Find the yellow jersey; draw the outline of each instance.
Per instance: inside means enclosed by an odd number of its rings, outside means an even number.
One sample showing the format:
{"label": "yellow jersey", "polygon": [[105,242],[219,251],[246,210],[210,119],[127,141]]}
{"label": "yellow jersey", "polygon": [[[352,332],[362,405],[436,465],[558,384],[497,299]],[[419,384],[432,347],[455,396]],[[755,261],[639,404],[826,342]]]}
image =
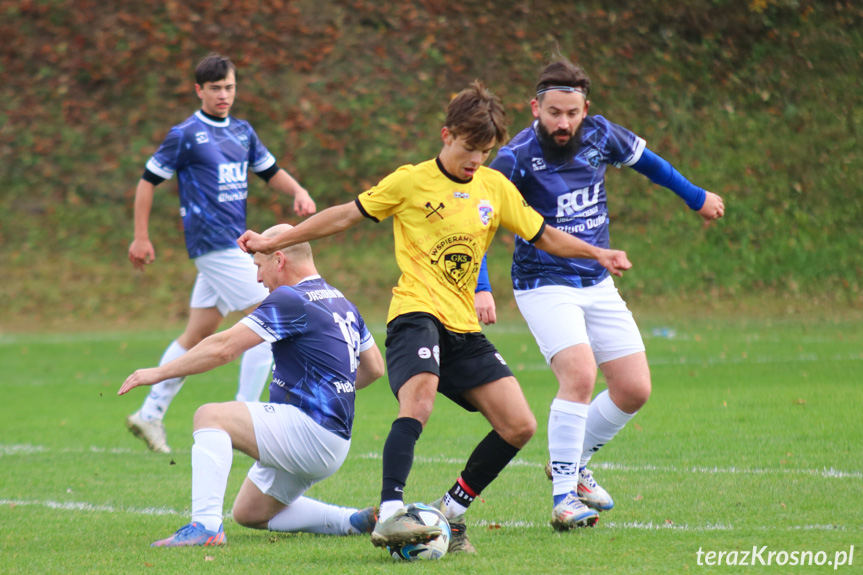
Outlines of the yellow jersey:
{"label": "yellow jersey", "polygon": [[387,322],[398,316],[413,312],[425,312],[436,316],[448,330],[459,333],[480,331],[474,305],[474,294],[481,262],[499,225],[533,242],[540,237],[545,225],[543,218],[525,202],[515,187],[503,174],[482,165],[469,182],[457,180],[444,171],[438,160],[434,159],[415,165],[404,165],[357,198],[356,203],[363,215],[378,222],[392,215],[396,258],[401,274],[398,284],[394,289]]}

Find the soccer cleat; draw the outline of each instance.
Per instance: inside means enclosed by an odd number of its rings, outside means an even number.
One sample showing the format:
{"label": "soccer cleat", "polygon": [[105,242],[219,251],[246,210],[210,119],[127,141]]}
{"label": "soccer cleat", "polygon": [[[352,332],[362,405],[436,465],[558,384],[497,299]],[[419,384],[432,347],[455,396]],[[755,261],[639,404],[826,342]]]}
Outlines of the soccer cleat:
{"label": "soccer cleat", "polygon": [[160,421],[147,422],[141,417],[140,410],[127,417],[126,421],[129,431],[147,443],[150,450],[161,453],[171,453],[171,449],[166,442],[166,435],[163,423]]}
{"label": "soccer cleat", "polygon": [[150,547],[173,547],[196,546],[218,546],[225,545],[226,541],[223,526],[216,532],[206,530],[201,524],[194,522],[182,527],[178,530],[169,538],[152,543]]}
{"label": "soccer cleat", "polygon": [[[466,533],[466,524],[465,513],[452,518],[447,518],[451,529],[451,537],[448,549],[448,553],[456,553],[460,552],[476,554],[477,550],[470,542]],[[440,510],[446,517],[447,511],[443,497],[431,503],[430,505]]]}
{"label": "soccer cleat", "polygon": [[585,467],[579,468],[579,478],[577,486],[577,493],[581,500],[589,507],[601,511],[606,511],[610,510],[614,507],[614,503],[607,491],[597,484],[592,475],[591,471]]}
{"label": "soccer cleat", "polygon": [[378,518],[378,509],[375,507],[371,507],[355,511],[349,518],[351,526],[358,530],[362,534],[368,534],[372,533]]}
{"label": "soccer cleat", "polygon": [[579,527],[592,527],[598,522],[598,512],[586,506],[579,498],[575,491],[568,493],[565,499],[554,507],[552,513],[552,519],[551,523],[554,529],[560,531],[564,531]]}
{"label": "soccer cleat", "polygon": [[440,535],[442,531],[439,527],[426,525],[418,518],[408,513],[406,508],[402,506],[394,515],[383,521],[378,520],[371,534],[371,541],[375,547],[397,547],[411,544],[424,543]]}

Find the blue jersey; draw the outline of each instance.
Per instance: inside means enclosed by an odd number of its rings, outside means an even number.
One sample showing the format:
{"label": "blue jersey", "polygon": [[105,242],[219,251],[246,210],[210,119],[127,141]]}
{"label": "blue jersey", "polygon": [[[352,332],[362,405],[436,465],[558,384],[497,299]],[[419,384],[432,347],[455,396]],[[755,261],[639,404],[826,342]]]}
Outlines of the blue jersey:
{"label": "blue jersey", "polygon": [[275,365],[269,402],[294,405],[323,427],[344,438],[350,438],[354,414],[355,384],[360,352],[374,346],[374,341],[355,305],[319,276],[312,276],[293,286],[282,286],[273,291],[254,311],[241,321],[272,345]]}
{"label": "blue jersey", "polygon": [[[547,224],[579,238],[588,243],[603,248],[610,247],[609,224],[605,185],[606,167],[610,164],[616,167],[630,166],[639,160],[645,148],[645,141],[629,131],[599,116],[588,116],[583,120],[582,143],[572,159],[560,164],[549,163],[544,156],[537,134],[537,123],[519,133],[505,146],[501,148],[491,167],[500,171],[515,184],[528,204],[541,214]],[[575,287],[586,287],[597,283],[608,276],[608,271],[595,260],[557,257],[538,249],[520,237],[516,236],[512,273],[514,290],[525,290],[547,285],[565,285]]]}
{"label": "blue jersey", "polygon": [[191,259],[216,250],[236,247],[236,240],[246,229],[246,202],[248,183],[248,169],[256,173],[266,170],[275,164],[275,159],[261,143],[249,123],[229,116],[220,122],[210,119],[199,110],[184,122],[172,128],[162,144],[146,165],[147,169],[162,178],[169,179],[177,172],[180,203],[180,213],[183,220],[186,244]]}

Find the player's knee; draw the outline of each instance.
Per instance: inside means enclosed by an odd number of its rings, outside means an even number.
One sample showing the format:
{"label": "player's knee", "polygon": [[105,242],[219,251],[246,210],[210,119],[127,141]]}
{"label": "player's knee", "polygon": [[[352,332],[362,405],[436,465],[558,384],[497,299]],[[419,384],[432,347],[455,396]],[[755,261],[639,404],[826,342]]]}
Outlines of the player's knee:
{"label": "player's knee", "polygon": [[621,388],[609,386],[609,391],[612,400],[617,407],[626,413],[635,413],[645,405],[651,394],[651,383],[649,377],[641,381],[633,382]]}
{"label": "player's knee", "polygon": [[510,422],[506,429],[498,432],[505,441],[518,448],[524,447],[534,435],[537,429],[537,423],[535,418],[532,413],[528,412],[518,419]]}
{"label": "player's knee", "polygon": [[262,528],[260,516],[247,506],[239,503],[239,501],[235,501],[232,511],[232,517],[237,523],[245,527],[258,529],[267,528],[266,521]]}
{"label": "player's knee", "polygon": [[220,404],[214,403],[201,405],[196,411],[193,418],[193,429],[195,430],[217,426],[219,420]]}

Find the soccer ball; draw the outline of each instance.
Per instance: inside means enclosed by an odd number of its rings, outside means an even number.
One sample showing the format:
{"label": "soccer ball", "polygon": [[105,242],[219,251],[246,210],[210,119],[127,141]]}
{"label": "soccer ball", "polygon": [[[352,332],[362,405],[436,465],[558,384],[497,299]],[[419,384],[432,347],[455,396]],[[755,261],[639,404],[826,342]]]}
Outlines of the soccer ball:
{"label": "soccer ball", "polygon": [[451,538],[451,531],[448,521],[442,512],[435,508],[424,503],[413,503],[406,506],[407,512],[415,517],[425,525],[436,526],[441,529],[441,534],[433,539],[425,543],[409,544],[399,547],[388,546],[387,550],[393,558],[410,561],[417,560],[430,560],[439,559],[446,555]]}

